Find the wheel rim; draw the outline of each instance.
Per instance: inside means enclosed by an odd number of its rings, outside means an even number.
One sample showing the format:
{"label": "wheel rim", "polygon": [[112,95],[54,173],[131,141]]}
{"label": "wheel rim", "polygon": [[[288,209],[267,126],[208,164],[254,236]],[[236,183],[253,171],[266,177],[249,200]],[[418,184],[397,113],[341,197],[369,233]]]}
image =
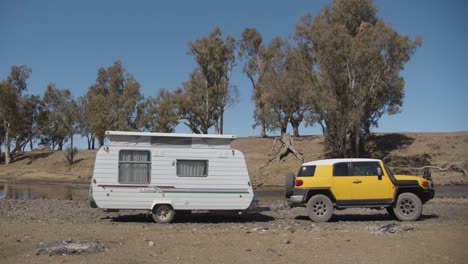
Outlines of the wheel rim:
{"label": "wheel rim", "polygon": [[325,202],[324,204],[324,201],[318,201],[313,204],[313,210],[314,214],[318,216],[322,216],[326,214],[327,210],[327,206]]}
{"label": "wheel rim", "polygon": [[159,207],[157,210],[156,214],[158,218],[162,220],[166,220],[169,216],[169,209],[165,207]]}
{"label": "wheel rim", "polygon": [[411,215],[415,213],[415,207],[416,207],[414,203],[411,199],[403,199],[400,203],[399,207],[401,212],[405,215]]}

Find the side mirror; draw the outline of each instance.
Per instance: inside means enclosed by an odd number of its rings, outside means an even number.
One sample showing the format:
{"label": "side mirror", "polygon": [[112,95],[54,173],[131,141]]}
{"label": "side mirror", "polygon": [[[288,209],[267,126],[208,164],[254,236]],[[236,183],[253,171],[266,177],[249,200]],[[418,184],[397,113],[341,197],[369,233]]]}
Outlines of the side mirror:
{"label": "side mirror", "polygon": [[380,166],[379,168],[378,166],[377,170],[378,180],[382,180],[383,172]]}

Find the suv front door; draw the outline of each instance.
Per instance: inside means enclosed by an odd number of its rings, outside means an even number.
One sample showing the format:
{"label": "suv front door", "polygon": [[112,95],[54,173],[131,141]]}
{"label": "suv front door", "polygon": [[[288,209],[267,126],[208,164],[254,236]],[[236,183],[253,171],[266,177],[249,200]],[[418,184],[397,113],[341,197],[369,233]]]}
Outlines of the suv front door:
{"label": "suv front door", "polygon": [[391,201],[393,197],[393,185],[388,176],[384,174],[380,176],[378,174],[378,168],[383,171],[378,161],[370,161],[368,162],[351,162],[350,165],[352,182],[351,187],[352,196],[353,200],[366,200],[370,204],[386,203]]}

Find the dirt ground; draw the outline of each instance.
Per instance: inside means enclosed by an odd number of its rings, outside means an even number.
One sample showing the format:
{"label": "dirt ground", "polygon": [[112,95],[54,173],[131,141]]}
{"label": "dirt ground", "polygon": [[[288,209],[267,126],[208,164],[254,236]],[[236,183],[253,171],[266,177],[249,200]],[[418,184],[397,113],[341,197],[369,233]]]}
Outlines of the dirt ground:
{"label": "dirt ground", "polygon": [[[177,215],[175,223],[166,225],[153,223],[149,214],[141,211],[128,211],[117,213],[106,213],[99,209],[91,209],[85,201],[49,200],[38,199],[26,200],[0,200],[0,263],[226,263],[412,263],[465,263],[468,256],[468,199],[437,198],[425,204],[422,220],[415,222],[398,222],[383,211],[367,209],[350,209],[337,211],[331,223],[313,223],[304,214],[303,208],[288,208],[280,201],[268,201],[263,204],[267,211],[239,216],[205,214]],[[100,253],[63,256],[36,254],[36,248],[58,240],[100,241],[105,244],[105,251]],[[389,224],[396,228],[388,233],[385,228]]]}
{"label": "dirt ground", "polygon": [[[275,200],[262,201],[265,212],[242,215],[216,215],[203,213],[188,215],[176,215],[175,223],[166,225],[154,224],[148,212],[132,211],[109,213],[90,208],[85,200],[30,199],[26,200],[0,200],[0,263],[215,263],[457,263],[465,263],[468,258],[468,200],[464,195],[461,199],[436,197],[425,205],[421,220],[416,222],[400,222],[393,219],[384,210],[354,209],[336,211],[330,223],[313,223],[305,216],[303,208],[287,208],[283,201]],[[452,162],[468,162],[468,132],[448,133],[412,133],[375,135],[371,157],[399,156],[403,161],[425,156],[431,165],[444,166]],[[15,157],[15,162],[9,165],[0,164],[0,181],[15,182],[90,182],[96,151],[83,150],[78,153],[76,163],[68,167],[62,152],[41,150],[25,153]],[[257,186],[282,186],[285,173],[298,170],[301,162],[290,156],[281,162],[267,163],[273,156],[271,149],[274,138],[241,138],[232,142],[233,147],[244,152],[252,181]],[[100,253],[63,256],[37,254],[37,248],[61,240],[104,242],[105,250]],[[294,139],[298,150],[303,153],[306,161],[324,158],[323,136],[307,136]],[[468,184],[468,177],[457,171],[432,172],[435,184]]]}

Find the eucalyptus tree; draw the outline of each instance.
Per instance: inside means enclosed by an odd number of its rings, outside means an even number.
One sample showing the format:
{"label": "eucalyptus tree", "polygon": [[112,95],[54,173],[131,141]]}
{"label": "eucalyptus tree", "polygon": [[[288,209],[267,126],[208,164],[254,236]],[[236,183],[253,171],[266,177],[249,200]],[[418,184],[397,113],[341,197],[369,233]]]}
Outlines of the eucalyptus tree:
{"label": "eucalyptus tree", "polygon": [[78,131],[78,115],[80,114],[78,106],[69,89],[60,89],[55,86],[56,85],[52,83],[48,85],[44,95],[44,104],[48,114],[48,136],[53,140],[51,141],[57,143],[59,150],[63,150],[64,145],[68,140],[70,143],[70,147],[66,151],[66,157],[70,165],[73,164],[76,151],[74,144],[74,136]]}
{"label": "eucalyptus tree", "polygon": [[[359,156],[371,128],[378,125],[378,121],[384,113],[397,114],[402,105],[404,93],[404,81],[400,74],[401,70],[421,43],[421,39],[410,40],[408,36],[399,33],[377,16],[377,8],[371,0],[336,0],[330,5],[325,5],[319,14],[313,19],[310,14],[302,17],[296,28],[296,36],[300,37],[310,52],[309,69],[317,74],[318,85],[311,86],[314,96],[311,103],[316,114],[317,121],[321,124],[331,156]],[[352,149],[350,154],[347,149]]]}
{"label": "eucalyptus tree", "polygon": [[255,105],[254,114],[253,114],[255,122],[253,128],[260,126],[260,137],[267,137],[267,130],[273,130],[275,127],[271,125],[270,119],[272,119],[271,114],[267,106],[268,102],[265,90],[260,81],[267,71],[269,61],[266,57],[266,49],[261,33],[254,28],[246,28],[243,32],[239,44],[239,56],[244,57],[246,61],[242,69],[245,74],[246,74],[252,85],[253,90],[252,99]]}
{"label": "eucalyptus tree", "polygon": [[22,124],[21,123],[22,118],[18,118],[21,114],[20,112],[22,109],[21,99],[23,95],[23,92],[27,90],[27,79],[30,77],[31,69],[24,65],[20,66],[12,66],[7,79],[0,82],[0,123],[2,135],[0,142],[0,148],[2,143],[5,144],[5,163],[9,164],[11,160],[11,152],[12,134],[13,132],[13,139],[16,135],[14,134]]}
{"label": "eucalyptus tree", "polygon": [[87,101],[85,112],[89,122],[89,130],[98,140],[100,147],[104,142],[105,130],[136,130],[138,125],[137,118],[137,108],[143,97],[140,92],[140,85],[131,74],[130,75],[122,65],[120,61],[116,61],[113,65],[106,68],[100,68],[97,75],[96,82],[90,86],[85,96]]}
{"label": "eucalyptus tree", "polygon": [[157,98],[150,97],[146,98],[138,107],[138,123],[139,128],[143,130],[155,132],[170,133],[174,132],[175,128],[179,122],[179,118],[177,110],[177,105],[175,101],[175,97],[174,93],[168,90],[164,89],[160,89]]}
{"label": "eucalyptus tree", "polygon": [[239,54],[247,59],[242,69],[251,82],[253,89],[253,94],[252,98],[255,103],[254,118],[255,120],[254,127],[261,126],[261,136],[266,136],[266,130],[273,131],[280,128],[281,134],[286,133],[288,123],[291,123],[295,136],[299,136],[299,126],[303,120],[307,110],[307,87],[305,84],[308,80],[303,73],[304,69],[302,57],[298,46],[294,45],[287,40],[283,40],[279,37],[275,38],[267,45],[263,44],[263,40],[259,32],[252,28],[246,28],[242,34],[242,38],[240,42],[240,47]]}
{"label": "eucalyptus tree", "polygon": [[236,87],[231,84],[231,76],[233,68],[236,64],[236,40],[230,35],[223,39],[221,28],[216,27],[206,36],[195,40],[188,43],[189,49],[189,54],[193,56],[198,66],[196,72],[200,72],[203,78],[203,84],[205,96],[205,107],[204,118],[207,125],[210,121],[207,119],[213,119],[215,133],[219,134],[223,134],[224,126],[224,114],[227,108],[236,102],[238,97]]}
{"label": "eucalyptus tree", "polygon": [[217,106],[215,93],[215,89],[209,89],[214,87],[212,86],[206,86],[206,80],[203,74],[199,68],[196,68],[190,75],[189,80],[183,83],[182,88],[177,89],[174,93],[174,100],[177,108],[177,112],[180,122],[188,127],[193,133],[200,134],[208,134],[210,129],[216,124],[217,114]]}

